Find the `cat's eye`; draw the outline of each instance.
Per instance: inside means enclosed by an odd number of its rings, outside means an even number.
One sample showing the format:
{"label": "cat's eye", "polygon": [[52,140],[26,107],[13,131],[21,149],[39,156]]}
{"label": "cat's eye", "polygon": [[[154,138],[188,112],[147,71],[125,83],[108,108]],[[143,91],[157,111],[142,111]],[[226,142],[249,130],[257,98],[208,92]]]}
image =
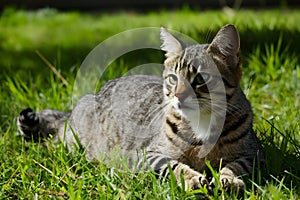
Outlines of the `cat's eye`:
{"label": "cat's eye", "polygon": [[176,75],[172,74],[171,74],[169,75],[168,76],[168,80],[171,85],[176,85],[178,81],[178,79]]}
{"label": "cat's eye", "polygon": [[208,82],[210,78],[210,75],[206,73],[203,73],[203,72],[199,74],[195,77],[194,82],[196,85],[202,85]]}

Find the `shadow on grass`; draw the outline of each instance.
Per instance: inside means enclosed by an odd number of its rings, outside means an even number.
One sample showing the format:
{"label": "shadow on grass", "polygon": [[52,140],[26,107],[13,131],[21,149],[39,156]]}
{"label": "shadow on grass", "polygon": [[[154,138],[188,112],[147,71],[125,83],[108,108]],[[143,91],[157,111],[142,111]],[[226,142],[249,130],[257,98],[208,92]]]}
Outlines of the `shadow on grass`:
{"label": "shadow on grass", "polygon": [[262,144],[264,148],[265,156],[265,169],[263,173],[263,176],[266,182],[271,182],[282,181],[284,185],[290,188],[295,188],[299,194],[300,190],[299,186],[300,184],[300,146],[299,141],[295,138],[297,134],[289,132],[292,130],[285,130],[281,131],[273,124],[275,123],[265,120],[270,127],[262,129],[257,130],[261,139]]}
{"label": "shadow on grass", "polygon": [[[69,73],[71,68],[75,66],[80,66],[81,63],[91,50],[98,44],[96,43],[92,46],[88,46],[83,43],[82,46],[71,46],[62,48],[60,47],[50,45],[46,47],[36,47],[36,49],[26,49],[22,51],[5,50],[0,46],[0,79],[3,79],[3,74],[7,74],[12,75],[21,71],[30,71],[32,75],[39,73],[47,72],[47,68],[35,51],[38,50],[55,66],[63,72]],[[245,28],[240,31],[241,45],[242,56],[245,57],[250,53],[254,51],[254,49],[260,46],[270,45],[276,43],[281,37],[282,41],[282,48],[288,47],[288,50],[291,54],[300,55],[300,41],[298,39],[300,32],[296,30],[278,29],[273,29],[263,28],[259,30],[251,28]],[[135,51],[135,53],[129,53],[119,58],[126,60],[128,66],[137,66],[137,60],[142,60],[148,63],[152,62],[157,63],[162,62],[162,53],[153,53],[152,49],[144,50]],[[210,34],[198,31],[191,34],[191,37],[195,39],[201,43],[211,41],[217,30],[210,30]],[[190,33],[184,33],[188,35]]]}

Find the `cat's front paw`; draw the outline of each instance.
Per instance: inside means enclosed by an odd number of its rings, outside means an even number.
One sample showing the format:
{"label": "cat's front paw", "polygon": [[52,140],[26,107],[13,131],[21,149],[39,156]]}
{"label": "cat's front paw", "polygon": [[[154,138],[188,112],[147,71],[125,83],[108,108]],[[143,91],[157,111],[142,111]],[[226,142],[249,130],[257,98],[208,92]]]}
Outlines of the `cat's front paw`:
{"label": "cat's front paw", "polygon": [[[219,179],[220,183],[219,183],[222,188],[226,191],[229,192],[229,191],[240,192],[244,190],[245,186],[245,184],[243,180],[234,175],[234,173],[229,169],[225,167],[221,170]],[[215,180],[214,178],[210,184],[210,185],[215,186]]]}
{"label": "cat's front paw", "polygon": [[207,180],[205,176],[199,173],[200,174],[196,175],[185,181],[185,188],[186,186],[185,190],[189,190],[188,189],[192,190],[199,189],[203,187],[207,187],[206,188],[210,193],[211,189],[211,188],[208,181]]}
{"label": "cat's front paw", "polygon": [[39,118],[37,114],[30,108],[25,108],[27,109],[22,110],[19,115],[17,121],[18,128],[20,135],[24,136],[26,140],[27,139],[31,139],[31,138],[37,131],[37,127],[39,123]]}
{"label": "cat's front paw", "polygon": [[188,190],[192,190],[199,189],[205,187],[206,187],[209,192],[211,191],[211,187],[209,186],[209,182],[206,177],[206,176],[190,168],[187,165],[181,164],[174,170],[174,173],[179,184],[180,186],[181,184],[181,175],[183,174],[185,184],[185,188],[183,188],[187,191]]}
{"label": "cat's front paw", "polygon": [[226,191],[228,191],[232,190],[236,192],[237,191],[243,191],[245,187],[245,184],[243,180],[239,178],[234,176],[235,177],[225,175],[221,175],[220,178],[221,187]]}

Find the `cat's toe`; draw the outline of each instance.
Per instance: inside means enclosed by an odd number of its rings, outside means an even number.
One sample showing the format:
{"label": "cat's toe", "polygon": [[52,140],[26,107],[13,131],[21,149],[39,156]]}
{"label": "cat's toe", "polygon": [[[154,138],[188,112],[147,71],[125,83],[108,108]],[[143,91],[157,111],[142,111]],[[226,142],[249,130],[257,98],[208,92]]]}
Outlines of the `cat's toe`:
{"label": "cat's toe", "polygon": [[230,191],[231,190],[235,192],[240,192],[244,190],[245,186],[245,185],[244,181],[236,177],[221,177],[221,184],[222,188],[226,191]]}
{"label": "cat's toe", "polygon": [[204,175],[200,174],[202,175],[198,175],[193,177],[188,181],[188,185],[187,185],[189,189],[193,190],[203,188],[201,187],[206,187],[209,192],[211,190],[211,186],[210,188],[209,183]]}

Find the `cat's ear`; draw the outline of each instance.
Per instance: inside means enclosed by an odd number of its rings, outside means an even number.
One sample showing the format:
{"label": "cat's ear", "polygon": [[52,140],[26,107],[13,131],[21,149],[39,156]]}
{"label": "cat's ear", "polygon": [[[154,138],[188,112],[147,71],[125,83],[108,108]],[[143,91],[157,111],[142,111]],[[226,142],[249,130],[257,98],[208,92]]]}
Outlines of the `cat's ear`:
{"label": "cat's ear", "polygon": [[161,27],[160,32],[160,37],[162,42],[161,49],[162,50],[166,52],[166,57],[171,57],[181,55],[182,52],[184,48],[184,44],[174,36],[170,33],[163,27]]}
{"label": "cat's ear", "polygon": [[220,59],[226,62],[230,62],[229,64],[237,65],[239,61],[240,43],[239,33],[238,32],[234,25],[229,24],[220,29],[219,31],[209,46],[207,50],[210,53],[217,56],[221,56],[222,57],[217,59],[221,60]]}

